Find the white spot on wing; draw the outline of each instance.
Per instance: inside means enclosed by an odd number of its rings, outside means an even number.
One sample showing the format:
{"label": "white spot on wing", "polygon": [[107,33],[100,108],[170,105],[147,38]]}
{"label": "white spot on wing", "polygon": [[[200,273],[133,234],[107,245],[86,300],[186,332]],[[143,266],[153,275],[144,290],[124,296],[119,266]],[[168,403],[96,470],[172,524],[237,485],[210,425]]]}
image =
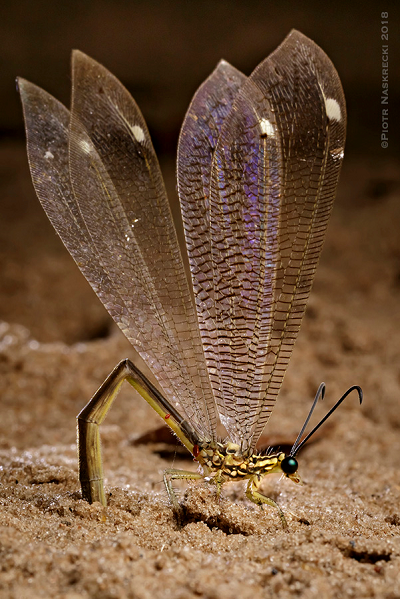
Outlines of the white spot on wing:
{"label": "white spot on wing", "polygon": [[344,152],[343,148],[341,148],[331,149],[330,153],[334,161],[335,160],[342,160],[344,156]]}
{"label": "white spot on wing", "polygon": [[84,152],[88,154],[91,152],[91,145],[85,140],[80,140],[79,143],[80,146],[83,151]]}
{"label": "white spot on wing", "polygon": [[143,130],[139,125],[135,125],[131,127],[131,129],[136,140],[140,143],[141,143],[144,141],[145,137],[145,135]]}
{"label": "white spot on wing", "polygon": [[329,120],[340,122],[342,119],[341,111],[340,107],[338,103],[335,99],[331,98],[326,98],[325,101],[326,113]]}
{"label": "white spot on wing", "polygon": [[272,137],[276,136],[275,135],[275,129],[271,122],[267,119],[263,118],[260,121],[260,125],[262,133],[263,134]]}
{"label": "white spot on wing", "polygon": [[47,150],[44,156],[45,159],[54,159],[54,156],[51,151]]}

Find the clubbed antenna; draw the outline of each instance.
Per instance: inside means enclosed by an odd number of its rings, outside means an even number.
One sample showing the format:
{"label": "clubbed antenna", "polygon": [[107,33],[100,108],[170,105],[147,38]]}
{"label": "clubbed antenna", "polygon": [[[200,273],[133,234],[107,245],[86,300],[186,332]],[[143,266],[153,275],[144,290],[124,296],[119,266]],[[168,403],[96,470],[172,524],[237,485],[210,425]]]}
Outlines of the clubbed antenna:
{"label": "clubbed antenna", "polygon": [[360,403],[361,404],[363,400],[363,393],[361,387],[357,385],[354,385],[349,388],[329,411],[322,419],[302,441],[300,440],[307,426],[318,401],[320,397],[323,399],[325,395],[325,383],[321,383],[319,387],[309,413],[301,430],[290,452],[290,457],[296,456],[299,451],[310,438],[332,414],[352,391],[356,390],[358,394]]}

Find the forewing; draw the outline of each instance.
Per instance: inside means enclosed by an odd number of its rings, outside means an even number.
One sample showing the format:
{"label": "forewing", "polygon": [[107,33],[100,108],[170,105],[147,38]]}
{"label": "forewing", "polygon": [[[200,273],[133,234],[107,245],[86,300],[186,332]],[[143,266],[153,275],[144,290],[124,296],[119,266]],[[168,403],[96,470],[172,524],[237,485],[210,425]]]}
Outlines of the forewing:
{"label": "forewing", "polygon": [[187,111],[181,130],[178,147],[177,168],[178,190],[193,283],[198,309],[202,310],[201,297],[201,290],[206,281],[211,282],[210,270],[211,266],[211,243],[209,202],[210,190],[211,165],[222,125],[230,110],[238,91],[246,80],[246,76],[222,59],[214,71],[196,92]]}
{"label": "forewing", "polygon": [[[188,419],[200,436],[215,437],[216,413],[204,361],[196,317],[162,180],[146,126],[136,105],[119,82],[101,66],[80,53],[76,53],[74,63],[74,95],[71,121],[67,110],[37,87],[35,99],[22,93],[28,138],[28,150],[33,180],[40,199],[53,224],[84,274],[114,319],[153,371],[168,399],[173,402],[183,417]],[[58,163],[49,165],[49,151],[53,155],[51,143],[55,143]]]}
{"label": "forewing", "polygon": [[218,365],[209,361],[213,346],[216,342],[215,331],[215,306],[213,298],[213,287],[214,281],[212,267],[211,248],[210,197],[211,166],[221,129],[240,88],[246,80],[246,76],[222,59],[210,76],[199,88],[193,98],[184,120],[179,138],[177,168],[178,190],[197,311],[203,346],[208,359],[208,368],[215,394],[218,390]]}
{"label": "forewing", "polygon": [[209,314],[202,332],[208,366],[221,418],[231,437],[249,451],[253,448],[273,408],[300,326],[316,269],[334,196],[343,154],[345,135],[345,103],[340,81],[331,62],[319,47],[294,30],[276,51],[259,66],[241,88],[222,127],[212,163],[209,219],[211,230],[211,278],[201,287],[201,299]]}

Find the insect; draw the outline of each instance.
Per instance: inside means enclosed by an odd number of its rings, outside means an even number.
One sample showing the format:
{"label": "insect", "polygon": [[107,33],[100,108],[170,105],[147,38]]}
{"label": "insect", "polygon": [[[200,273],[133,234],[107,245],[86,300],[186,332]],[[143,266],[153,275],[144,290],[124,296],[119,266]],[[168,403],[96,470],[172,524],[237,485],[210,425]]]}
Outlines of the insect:
{"label": "insect", "polygon": [[[78,416],[79,467],[83,498],[105,504],[99,429],[123,381],[128,381],[166,422],[202,467],[202,473],[169,469],[163,479],[176,516],[181,518],[181,509],[171,483],[176,479],[205,479],[215,483],[218,496],[225,481],[247,479],[246,497],[262,507],[264,503],[277,508],[284,528],[287,524],[282,509],[258,489],[265,474],[280,472],[296,483],[300,481],[296,456],[303,444],[354,389],[362,402],[362,388],[353,385],[305,439],[301,439],[318,399],[324,395],[325,385],[321,385],[305,423],[289,455],[282,452],[261,454],[254,449],[274,406],[305,311],[334,198],[344,150],[346,122],[345,101],[340,81],[332,62],[316,44],[297,31],[292,31],[278,48],[247,77],[223,60],[194,95],[183,124],[178,145],[177,179],[192,285],[188,281],[160,170],[145,121],[132,97],[117,79],[101,65],[77,50],[72,57],[72,99],[70,112],[47,92],[23,79],[18,80],[26,126],[28,156],[34,187],[45,211],[64,244],[116,323],[152,370],[161,389],[156,388],[128,359],[120,362]],[[216,425],[225,427],[226,436],[219,436]]]}

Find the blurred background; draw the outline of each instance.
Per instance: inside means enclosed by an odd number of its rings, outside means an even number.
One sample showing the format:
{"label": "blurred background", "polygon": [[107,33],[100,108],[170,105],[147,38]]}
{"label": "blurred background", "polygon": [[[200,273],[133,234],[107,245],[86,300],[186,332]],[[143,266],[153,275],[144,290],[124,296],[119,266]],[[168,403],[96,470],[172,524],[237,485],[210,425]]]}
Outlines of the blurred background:
{"label": "blurred background", "polygon": [[[394,111],[400,100],[399,3],[368,0],[347,2],[323,3],[310,1],[298,2],[274,2],[266,0],[142,0],[71,0],[63,2],[46,0],[6,2],[0,4],[0,46],[1,74],[0,97],[0,131],[3,136],[22,137],[21,112],[13,81],[19,75],[36,82],[68,105],[70,91],[69,64],[71,48],[78,48],[102,63],[121,79],[133,94],[144,112],[159,152],[174,154],[179,129],[185,110],[194,91],[222,57],[247,74],[277,46],[292,28],[298,29],[319,44],[331,58],[339,71],[347,96],[349,116],[348,152],[371,152],[379,154],[381,67],[381,11],[389,11],[390,101]],[[399,150],[399,137],[393,129],[387,155]]]}
{"label": "blurred background", "polygon": [[[70,84],[70,49],[78,48],[102,63],[124,83],[136,99],[146,119],[166,178],[168,191],[174,205],[174,163],[180,126],[193,93],[222,57],[247,74],[279,44],[292,28],[300,30],[323,48],[336,66],[344,87],[348,105],[348,132],[344,172],[351,180],[351,186],[340,185],[338,202],[356,210],[366,202],[378,202],[398,185],[399,134],[395,127],[395,114],[400,103],[399,2],[363,1],[324,3],[314,1],[294,2],[275,2],[264,0],[142,0],[71,0],[63,2],[47,0],[2,1],[0,8],[0,197],[2,217],[0,227],[0,264],[1,270],[0,319],[24,324],[41,341],[63,340],[69,342],[101,336],[107,329],[108,321],[102,308],[63,249],[42,211],[32,189],[25,152],[22,113],[15,83],[16,75],[32,80],[69,106]],[[389,148],[381,149],[381,45],[381,14],[384,10],[389,13]],[[382,270],[386,254],[374,242],[368,249],[372,259],[380,260],[378,269]],[[396,246],[391,250],[399,266],[395,273],[400,272],[400,249]],[[362,242],[368,244],[368,232]]]}

